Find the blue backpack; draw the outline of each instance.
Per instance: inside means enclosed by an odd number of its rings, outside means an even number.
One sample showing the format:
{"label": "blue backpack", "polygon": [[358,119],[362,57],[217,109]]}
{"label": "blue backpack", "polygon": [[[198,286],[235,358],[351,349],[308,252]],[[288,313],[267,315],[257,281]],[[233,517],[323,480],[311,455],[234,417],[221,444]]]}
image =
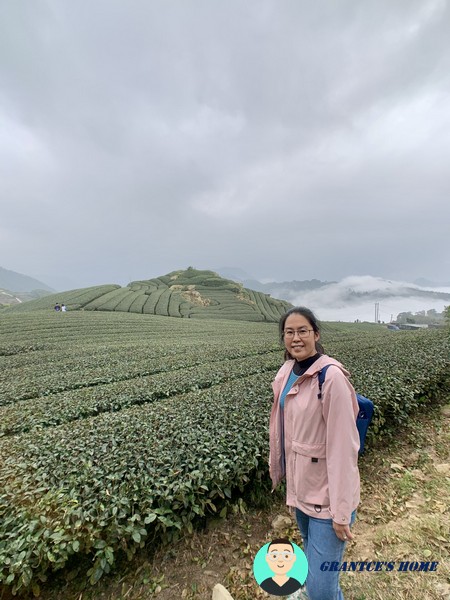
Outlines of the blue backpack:
{"label": "blue backpack", "polygon": [[[372,419],[374,408],[373,402],[365,397],[357,393],[356,395],[359,407],[359,412],[357,416],[356,423],[360,439],[360,443],[359,456],[364,452],[364,444],[368,428]],[[322,387],[325,380],[326,371],[331,365],[327,365],[319,371],[318,376],[319,390],[318,399],[321,400],[322,396]]]}

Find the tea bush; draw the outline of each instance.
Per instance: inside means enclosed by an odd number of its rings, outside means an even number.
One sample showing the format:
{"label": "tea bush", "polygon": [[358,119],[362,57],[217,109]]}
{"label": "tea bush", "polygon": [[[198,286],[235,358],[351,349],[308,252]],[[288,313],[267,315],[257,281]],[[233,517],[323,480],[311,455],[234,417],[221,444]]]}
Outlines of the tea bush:
{"label": "tea bush", "polygon": [[237,283],[223,278],[211,271],[200,271],[193,269],[187,269],[149,280],[132,282],[124,288],[116,285],[102,286],[50,295],[40,300],[27,302],[6,310],[26,312],[48,308],[50,311],[56,301],[64,302],[70,311],[74,310],[136,312],[182,318],[239,319],[246,321],[260,321],[277,322],[280,317],[291,305],[284,301],[274,299],[264,294],[247,290]]}
{"label": "tea bush", "polygon": [[[180,319],[129,313],[87,311],[62,314],[47,310],[29,313],[1,311],[0,326],[0,582],[15,590],[38,587],[53,571],[64,568],[75,556],[88,555],[92,561],[88,576],[93,583],[112,569],[120,552],[131,556],[149,540],[172,539],[208,514],[224,513],[230,501],[255,481],[267,481],[268,423],[271,401],[271,381],[283,359],[276,324],[235,321]],[[323,341],[328,353],[341,360],[351,372],[354,387],[375,402],[376,412],[367,443],[393,435],[425,403],[433,402],[448,371],[448,336],[447,331],[389,332],[378,326],[323,324]],[[117,287],[107,292],[119,297]]]}

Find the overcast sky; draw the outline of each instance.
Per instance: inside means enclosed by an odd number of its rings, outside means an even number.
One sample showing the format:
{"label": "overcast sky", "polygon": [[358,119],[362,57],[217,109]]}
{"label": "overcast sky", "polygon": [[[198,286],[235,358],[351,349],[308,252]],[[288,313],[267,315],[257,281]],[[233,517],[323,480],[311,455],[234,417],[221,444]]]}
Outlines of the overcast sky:
{"label": "overcast sky", "polygon": [[2,1],[0,12],[0,266],[35,277],[58,289],[151,278],[190,265],[199,268],[240,267],[257,278],[278,280],[305,279],[337,280],[352,275],[369,275],[411,282],[419,277],[448,282],[450,270],[450,2],[443,0],[270,0],[42,0]]}

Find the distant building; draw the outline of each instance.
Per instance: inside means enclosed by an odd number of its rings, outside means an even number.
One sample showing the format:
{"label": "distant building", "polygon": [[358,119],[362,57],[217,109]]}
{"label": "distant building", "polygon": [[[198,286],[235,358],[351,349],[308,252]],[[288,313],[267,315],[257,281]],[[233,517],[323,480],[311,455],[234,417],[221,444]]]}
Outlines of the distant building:
{"label": "distant building", "polygon": [[397,324],[399,329],[404,330],[414,330],[425,329],[429,328],[429,325],[427,324],[406,323],[405,323],[401,323]]}

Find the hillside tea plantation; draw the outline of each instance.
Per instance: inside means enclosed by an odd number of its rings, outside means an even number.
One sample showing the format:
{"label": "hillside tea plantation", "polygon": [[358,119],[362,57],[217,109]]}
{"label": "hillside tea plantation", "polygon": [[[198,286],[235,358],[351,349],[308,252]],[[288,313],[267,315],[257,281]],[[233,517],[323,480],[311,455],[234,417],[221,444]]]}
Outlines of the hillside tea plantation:
{"label": "hillside tea plantation", "polygon": [[[84,556],[91,560],[87,576],[93,584],[111,570],[120,552],[130,557],[148,541],[175,539],[179,532],[190,531],[205,515],[224,514],[250,490],[263,489],[268,483],[268,423],[272,397],[270,384],[283,359],[275,324],[217,320],[173,319],[159,316],[116,312],[80,312],[57,313],[50,311],[7,312],[0,314],[0,583],[16,591],[30,587],[36,596],[51,572],[75,566],[77,557]],[[419,406],[436,398],[448,372],[448,334],[444,331],[390,332],[376,325],[324,324],[322,337],[326,350],[349,367],[355,389],[375,401],[376,413],[366,443],[369,448],[374,439],[389,437]]]}
{"label": "hillside tea plantation", "polygon": [[40,299],[12,306],[9,310],[17,312],[28,312],[36,310],[49,309],[57,302],[65,304],[69,310],[124,312],[168,316],[180,318],[237,320],[261,322],[276,322],[292,306],[287,302],[276,299],[267,294],[245,288],[239,283],[220,277],[216,272],[204,271],[188,268],[149,280],[135,281],[122,288],[118,285],[106,285],[68,291],[50,295]]}

